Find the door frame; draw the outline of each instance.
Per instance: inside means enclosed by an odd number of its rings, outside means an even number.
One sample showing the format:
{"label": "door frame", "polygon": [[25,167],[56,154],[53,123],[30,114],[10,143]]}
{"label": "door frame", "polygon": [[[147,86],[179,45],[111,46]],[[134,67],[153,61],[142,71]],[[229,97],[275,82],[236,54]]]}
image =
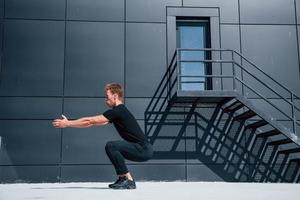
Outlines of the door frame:
{"label": "door frame", "polygon": [[[181,19],[196,18],[200,19],[202,18],[209,19],[210,35],[209,33],[210,41],[210,48],[215,49],[221,49],[220,20],[220,12],[219,8],[215,7],[192,7],[194,8],[189,7],[167,6],[167,16],[166,39],[166,46],[167,64],[166,69],[170,64],[172,58],[177,47],[176,34],[176,19]],[[217,75],[222,73],[222,68],[220,63],[212,63],[211,74]],[[211,89],[217,90],[222,88],[222,81],[216,79],[212,79],[210,84],[212,88]],[[219,52],[213,52],[209,55],[209,59],[221,60],[221,56]]]}

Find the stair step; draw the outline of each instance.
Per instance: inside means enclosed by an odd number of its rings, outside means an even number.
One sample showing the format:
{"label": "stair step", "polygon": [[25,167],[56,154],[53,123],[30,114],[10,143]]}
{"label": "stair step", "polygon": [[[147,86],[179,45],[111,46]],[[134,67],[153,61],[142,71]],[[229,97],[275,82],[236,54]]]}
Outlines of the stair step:
{"label": "stair step", "polygon": [[268,137],[276,135],[281,134],[281,132],[275,129],[270,131],[269,131],[257,134],[258,137]]}
{"label": "stair step", "polygon": [[294,142],[293,141],[287,138],[286,139],[276,140],[277,141],[268,142],[268,145],[279,145],[286,144]]}
{"label": "stair step", "polygon": [[290,159],[290,162],[297,162],[295,163],[300,164],[300,159],[298,158],[294,158],[296,159]]}
{"label": "stair step", "polygon": [[245,120],[250,118],[256,115],[256,113],[251,110],[249,110],[235,117],[236,120]]}
{"label": "stair step", "polygon": [[237,104],[237,103],[241,103],[240,102],[236,100],[230,103],[230,104],[225,107],[225,109],[229,108]]}
{"label": "stair step", "polygon": [[[234,102],[222,110],[226,113],[227,112],[232,112],[237,110],[243,107],[244,105],[239,102],[240,101],[236,101]],[[235,108],[231,108],[235,106],[236,106]]]}
{"label": "stair step", "polygon": [[296,147],[298,148],[293,148],[279,151],[279,153],[286,154],[295,153],[300,152],[300,147]]}
{"label": "stair step", "polygon": [[228,97],[230,98],[226,98],[219,103],[222,105],[223,105],[227,103],[233,99],[233,97]]}
{"label": "stair step", "polygon": [[240,105],[230,110],[230,112],[234,112],[244,107],[243,103],[242,105],[241,103]]}
{"label": "stair step", "polygon": [[258,121],[254,123],[247,125],[246,128],[251,128],[255,129],[266,125],[269,123],[264,120],[259,120],[261,121]]}

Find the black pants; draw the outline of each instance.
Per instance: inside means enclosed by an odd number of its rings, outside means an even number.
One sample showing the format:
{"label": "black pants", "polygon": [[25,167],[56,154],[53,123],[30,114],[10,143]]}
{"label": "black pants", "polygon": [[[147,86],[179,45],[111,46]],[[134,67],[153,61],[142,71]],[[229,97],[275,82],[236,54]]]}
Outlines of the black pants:
{"label": "black pants", "polygon": [[108,156],[113,165],[114,165],[117,175],[125,174],[129,171],[128,170],[126,166],[124,158],[128,160],[140,162],[146,161],[150,159],[153,155],[153,151],[151,143],[141,144],[128,142],[124,140],[120,140],[118,141],[111,141],[106,144],[105,149]]}

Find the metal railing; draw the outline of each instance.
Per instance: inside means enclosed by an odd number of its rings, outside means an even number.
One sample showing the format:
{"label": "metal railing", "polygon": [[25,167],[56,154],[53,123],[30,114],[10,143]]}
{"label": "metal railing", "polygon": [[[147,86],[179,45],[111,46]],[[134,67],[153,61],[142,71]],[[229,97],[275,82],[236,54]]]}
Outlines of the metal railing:
{"label": "metal railing", "polygon": [[[175,72],[177,67],[176,56],[176,52],[175,52],[168,67],[155,92],[153,96],[148,105],[144,114],[145,124],[145,131],[146,135],[150,135],[149,134],[152,130],[155,124],[160,120],[158,117],[160,113],[163,113],[170,102],[171,98],[172,98],[171,94],[170,90],[171,92],[175,87],[176,89],[175,85],[177,82],[177,77]],[[147,127],[147,123],[150,122],[151,120],[151,123],[150,128]]]}
{"label": "metal railing", "polygon": [[[182,84],[202,84],[208,81],[210,81],[212,85],[209,90],[232,91],[236,91],[245,97],[249,99],[249,92],[252,92],[253,98],[257,98],[264,101],[272,110],[273,112],[276,111],[284,116],[287,120],[292,122],[292,132],[296,134],[297,128],[295,127],[300,126],[299,118],[300,116],[300,109],[297,105],[297,100],[300,106],[300,99],[296,94],[273,78],[252,62],[236,51],[228,49],[186,49],[178,48],[174,54],[168,67],[166,72],[148,106],[145,113],[145,121],[151,120],[155,123],[158,119],[157,113],[161,113],[173,96],[177,91],[182,90]],[[181,71],[182,63],[202,63],[204,67],[211,67],[211,74],[191,75],[183,75]],[[203,52],[202,57],[195,59],[181,59],[183,51],[184,53],[193,52]],[[290,109],[290,113],[287,109],[283,109],[270,100],[271,98],[267,97],[270,93],[273,98],[278,99],[286,103]],[[157,112],[157,107],[162,96],[164,100],[161,103]],[[145,124],[145,131],[148,132],[154,127],[152,125],[148,130]],[[256,88],[258,85],[264,88],[263,92],[258,92],[263,88]],[[198,79],[200,78],[206,80],[204,81]],[[233,81],[225,81],[224,79]]]}

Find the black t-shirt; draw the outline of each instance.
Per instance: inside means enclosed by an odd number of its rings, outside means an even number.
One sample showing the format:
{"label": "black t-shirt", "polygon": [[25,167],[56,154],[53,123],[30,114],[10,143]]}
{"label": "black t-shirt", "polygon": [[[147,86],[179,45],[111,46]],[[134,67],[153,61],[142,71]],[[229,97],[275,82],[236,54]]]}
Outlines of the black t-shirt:
{"label": "black t-shirt", "polygon": [[148,141],[146,137],[131,112],[126,108],[124,104],[119,104],[119,105],[112,108],[104,112],[103,115],[108,119],[111,124],[112,122],[119,133],[121,137],[127,141],[137,143],[147,143]]}

